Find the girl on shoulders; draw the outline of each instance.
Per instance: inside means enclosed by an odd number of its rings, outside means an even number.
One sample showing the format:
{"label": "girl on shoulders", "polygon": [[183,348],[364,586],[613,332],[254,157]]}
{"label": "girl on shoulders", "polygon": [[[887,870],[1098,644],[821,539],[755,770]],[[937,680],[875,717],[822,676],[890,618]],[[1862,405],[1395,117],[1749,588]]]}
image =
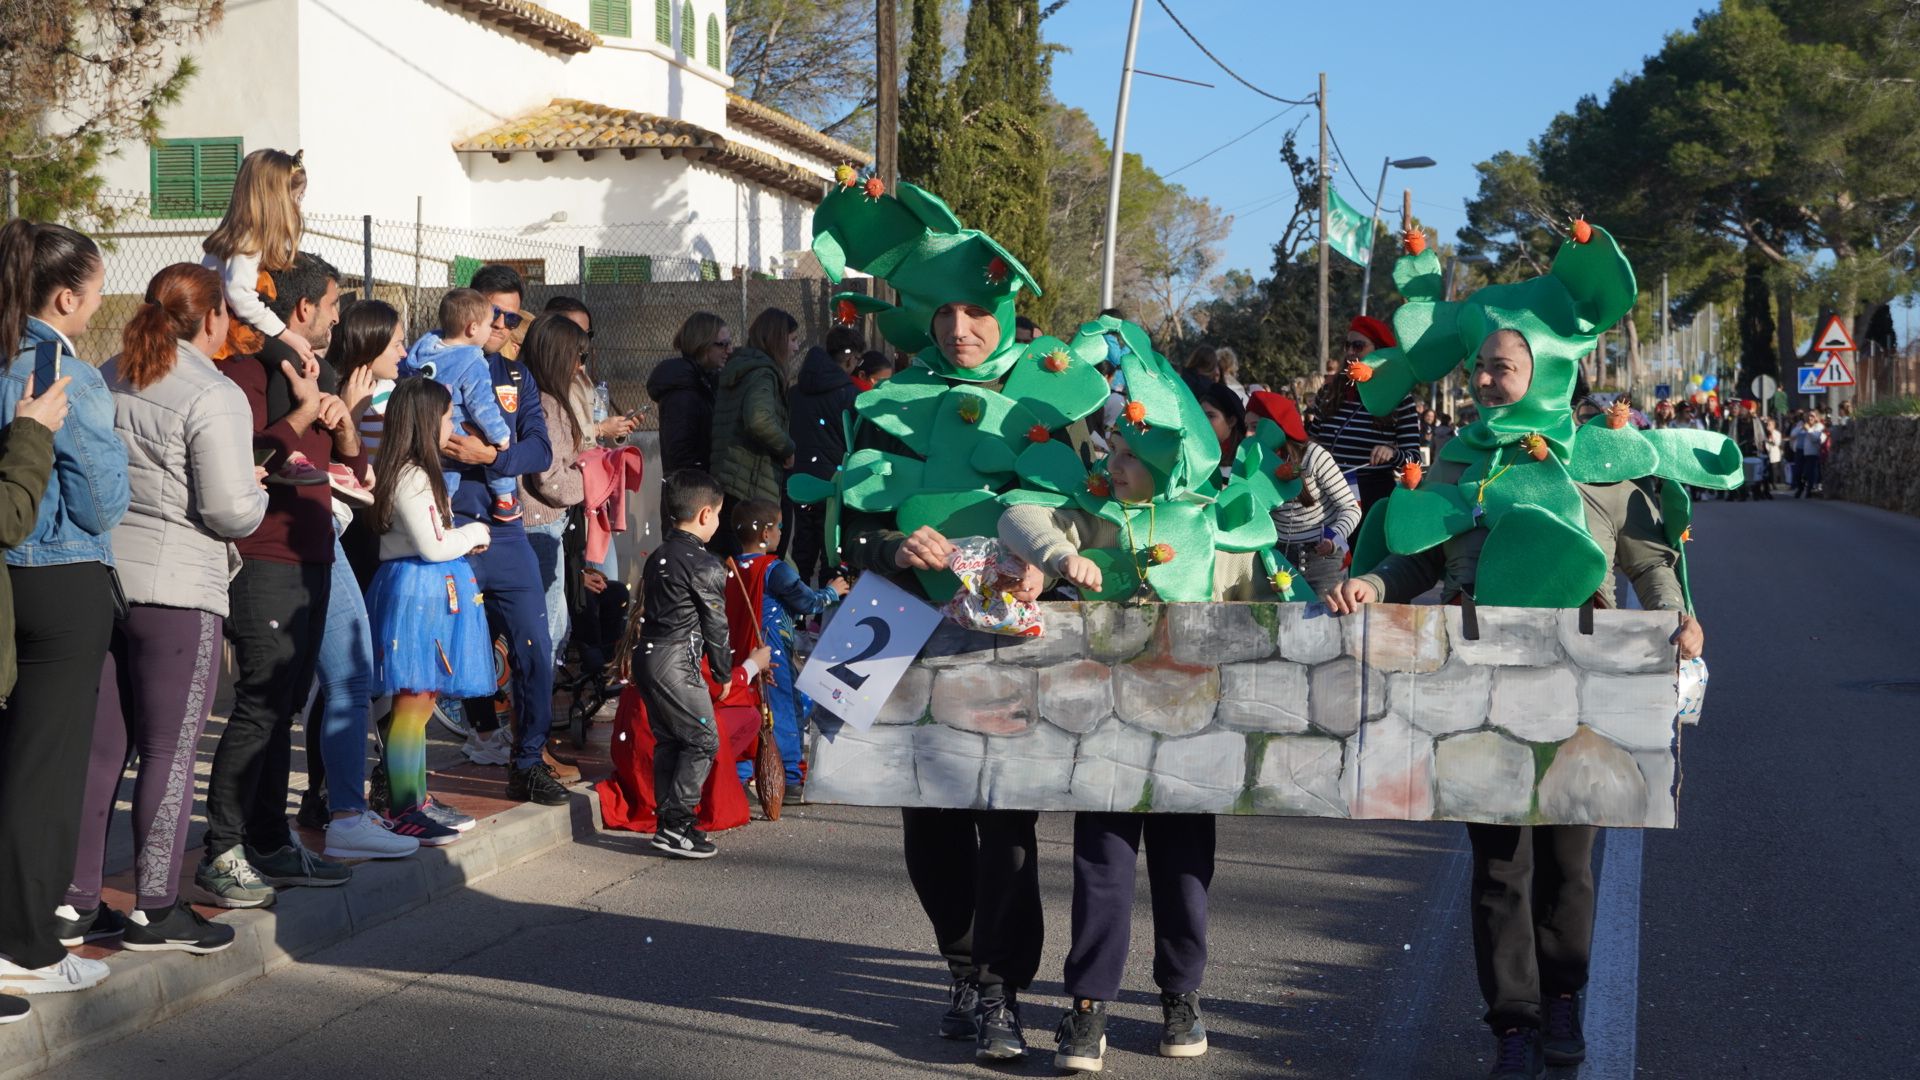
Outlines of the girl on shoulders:
{"label": "girl on shoulders", "polygon": [[290,329],[261,299],[262,290],[271,294],[270,272],[291,270],[303,230],[301,206],[308,182],[301,151],[290,154],[270,148],[248,153],[237,174],[229,206],[218,227],[202,242],[206,255],[202,265],[219,272],[232,320],[228,341],[215,358],[258,353],[270,372],[278,372],[280,360],[295,360],[296,366],[308,370],[316,360],[310,342]]}

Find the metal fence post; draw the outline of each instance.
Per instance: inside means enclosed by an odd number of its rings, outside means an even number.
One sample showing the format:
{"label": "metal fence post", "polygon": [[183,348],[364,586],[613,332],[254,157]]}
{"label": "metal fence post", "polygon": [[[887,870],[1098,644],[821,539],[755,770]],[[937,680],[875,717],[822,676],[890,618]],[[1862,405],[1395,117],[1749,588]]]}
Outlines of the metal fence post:
{"label": "metal fence post", "polygon": [[578,280],[580,288],[582,302],[585,302],[587,295],[588,276],[586,248],[583,244],[577,248]]}
{"label": "metal fence post", "polygon": [[363,215],[363,272],[362,299],[372,299],[374,285],[373,274],[373,258],[372,219],[370,215]]}
{"label": "metal fence post", "polygon": [[409,304],[408,322],[410,335],[418,324],[422,266],[422,226],[424,197],[417,195],[414,246],[413,286]]}

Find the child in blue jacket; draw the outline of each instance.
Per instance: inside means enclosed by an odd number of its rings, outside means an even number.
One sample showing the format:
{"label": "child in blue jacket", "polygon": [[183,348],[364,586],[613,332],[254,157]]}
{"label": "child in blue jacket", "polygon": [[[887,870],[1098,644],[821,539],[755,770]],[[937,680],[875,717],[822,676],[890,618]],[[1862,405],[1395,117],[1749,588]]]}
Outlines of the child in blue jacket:
{"label": "child in blue jacket", "polygon": [[[400,367],[401,377],[422,375],[446,387],[453,398],[452,420],[457,433],[471,426],[489,443],[503,451],[511,447],[511,430],[501,408],[513,411],[516,405],[511,394],[497,399],[483,345],[490,333],[492,307],[481,293],[465,288],[452,290],[442,299],[439,311],[440,328],[419,338]],[[517,521],[522,515],[518,494],[518,477],[494,474],[487,479],[493,521]],[[459,472],[448,470],[443,475],[449,497],[461,484]]]}

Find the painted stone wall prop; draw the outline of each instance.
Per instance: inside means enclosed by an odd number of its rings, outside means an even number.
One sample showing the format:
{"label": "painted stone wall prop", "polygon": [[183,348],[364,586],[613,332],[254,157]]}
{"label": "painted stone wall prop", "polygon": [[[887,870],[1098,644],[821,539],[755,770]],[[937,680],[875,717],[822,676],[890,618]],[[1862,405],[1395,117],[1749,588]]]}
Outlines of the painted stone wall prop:
{"label": "painted stone wall prop", "polygon": [[1373,605],[1342,619],[1313,604],[1043,604],[1047,634],[1038,640],[999,639],[943,624],[869,731],[857,732],[823,711],[815,712],[807,801],[861,805],[1171,812],[1673,828],[1680,780],[1674,613],[1594,611],[1589,634],[1575,611],[1479,608],[1470,624],[1456,607]]}

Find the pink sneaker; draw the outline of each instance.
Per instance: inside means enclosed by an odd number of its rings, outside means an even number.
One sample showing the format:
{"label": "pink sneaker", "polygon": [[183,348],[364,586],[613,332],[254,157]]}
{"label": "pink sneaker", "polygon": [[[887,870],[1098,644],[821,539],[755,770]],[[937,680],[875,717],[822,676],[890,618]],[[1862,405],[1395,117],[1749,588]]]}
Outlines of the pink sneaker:
{"label": "pink sneaker", "polygon": [[298,486],[309,486],[329,483],[328,473],[314,466],[303,453],[296,451],[289,454],[288,459],[275,474],[268,478],[270,482]]}
{"label": "pink sneaker", "polygon": [[333,489],[335,495],[348,502],[369,507],[375,501],[371,489],[361,482],[346,465],[337,463],[330,463],[327,472],[327,478]]}

